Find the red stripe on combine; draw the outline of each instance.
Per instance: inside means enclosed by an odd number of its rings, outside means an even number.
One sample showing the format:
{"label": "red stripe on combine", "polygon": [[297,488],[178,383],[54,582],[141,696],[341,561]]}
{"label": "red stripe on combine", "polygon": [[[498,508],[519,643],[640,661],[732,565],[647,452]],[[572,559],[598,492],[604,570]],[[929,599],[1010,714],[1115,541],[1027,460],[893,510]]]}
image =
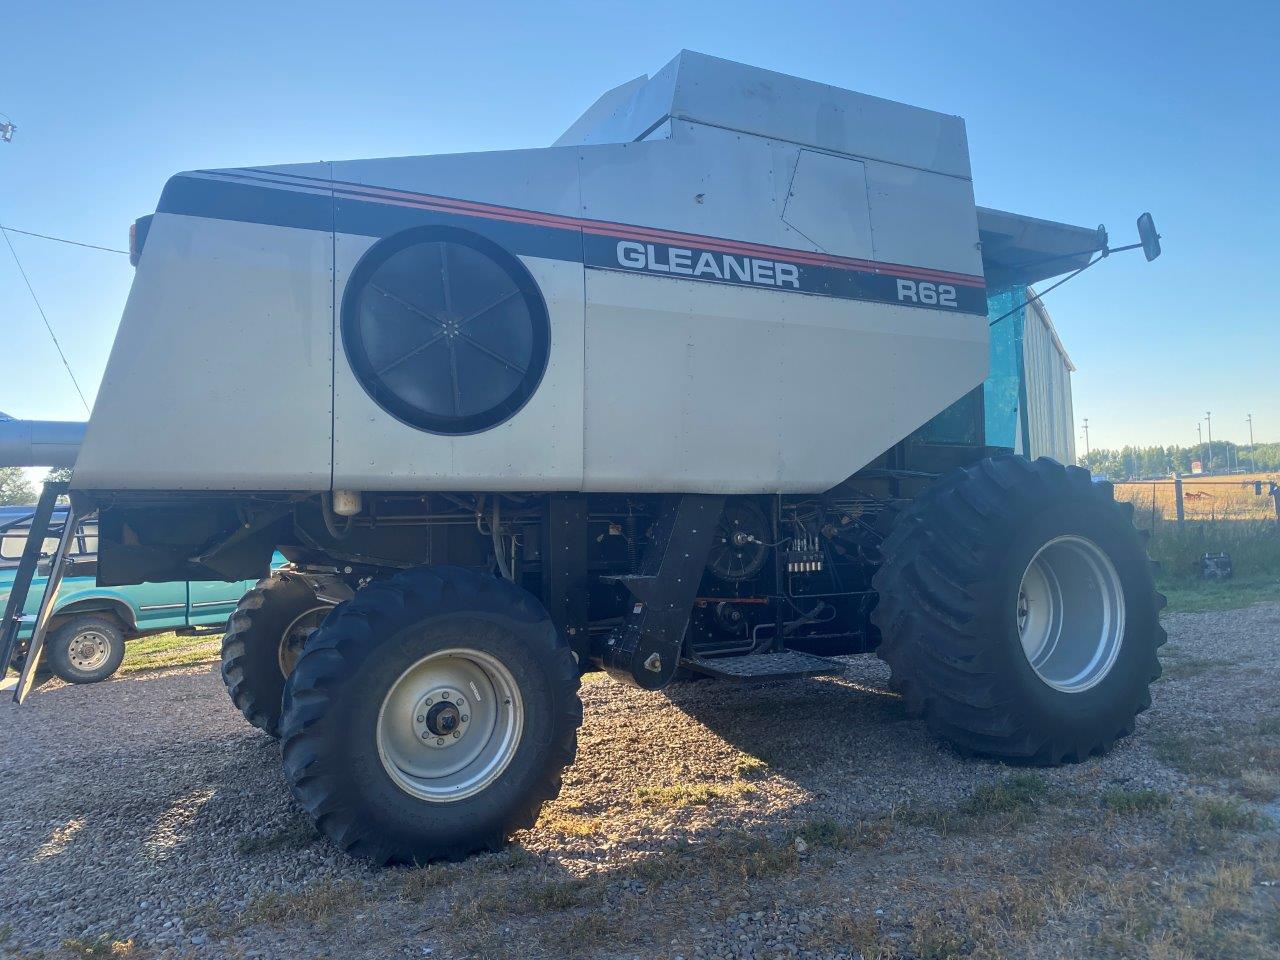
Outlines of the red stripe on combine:
{"label": "red stripe on combine", "polygon": [[272,174],[278,176],[311,181],[317,188],[330,189],[337,195],[415,208],[580,231],[594,235],[668,244],[679,244],[719,252],[929,280],[975,287],[985,287],[984,277],[908,265],[866,260],[703,235],[692,234],[624,223],[574,217],[342,181],[332,181],[289,174]]}

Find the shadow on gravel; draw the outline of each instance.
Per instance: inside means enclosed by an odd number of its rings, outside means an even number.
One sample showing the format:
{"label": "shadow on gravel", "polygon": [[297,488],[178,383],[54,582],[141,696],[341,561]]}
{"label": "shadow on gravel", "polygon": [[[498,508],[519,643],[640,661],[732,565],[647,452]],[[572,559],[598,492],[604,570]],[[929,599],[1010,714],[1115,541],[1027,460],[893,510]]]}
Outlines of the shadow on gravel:
{"label": "shadow on gravel", "polygon": [[898,752],[918,749],[924,756],[935,757],[938,750],[921,725],[908,717],[900,697],[874,684],[843,678],[816,678],[777,684],[717,684],[713,681],[673,685],[664,692],[672,705],[735,747],[806,786],[805,774],[832,772],[847,774],[860,755],[878,753],[891,737]]}

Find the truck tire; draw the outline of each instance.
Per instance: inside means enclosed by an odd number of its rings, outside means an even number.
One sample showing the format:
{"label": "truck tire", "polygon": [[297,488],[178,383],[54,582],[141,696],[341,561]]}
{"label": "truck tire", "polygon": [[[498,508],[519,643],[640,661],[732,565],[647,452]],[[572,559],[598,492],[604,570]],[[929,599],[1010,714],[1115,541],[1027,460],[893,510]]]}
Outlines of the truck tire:
{"label": "truck tire", "polygon": [[893,683],[913,715],[923,716],[934,733],[966,751],[1031,765],[1054,765],[1103,753],[1134,729],[1136,715],[1150,706],[1149,684],[1161,675],[1156,649],[1167,640],[1158,618],[1165,599],[1156,592],[1144,537],[1133,527],[1131,504],[1115,502],[1110,483],[1093,482],[1087,470],[1005,454],[950,474],[909,506],[898,519],[884,546],[885,562],[872,581],[881,598],[872,616],[883,637],[878,655],[891,667]]}
{"label": "truck tire", "polygon": [[116,672],[123,659],[125,648],[124,633],[118,621],[108,616],[88,614],[71,616],[51,630],[47,638],[43,659],[53,674],[68,683],[93,683],[106,679]]}
{"label": "truck tire", "polygon": [[305,635],[320,624],[333,606],[318,600],[305,580],[285,573],[277,573],[261,580],[242,597],[230,619],[221,650],[221,674],[232,701],[251,725],[277,737],[285,675],[296,661]]}
{"label": "truck tire", "polygon": [[499,848],[512,831],[533,826],[542,804],[558,796],[563,769],[573,761],[582,713],[577,662],[538,600],[513,584],[458,567],[440,566],[408,570],[368,585],[338,609],[310,639],[286,684],[282,730],[284,771],[296,799],[313,816],[319,829],[344,851],[377,864],[457,860],[477,851]]}

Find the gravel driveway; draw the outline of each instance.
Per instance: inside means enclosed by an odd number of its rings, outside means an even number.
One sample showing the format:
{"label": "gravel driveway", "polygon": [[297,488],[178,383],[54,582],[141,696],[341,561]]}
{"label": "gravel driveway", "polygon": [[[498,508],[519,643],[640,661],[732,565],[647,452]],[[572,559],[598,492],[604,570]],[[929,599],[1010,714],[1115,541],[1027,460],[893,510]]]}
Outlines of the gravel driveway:
{"label": "gravel driveway", "polygon": [[507,851],[451,866],[375,871],[345,859],[318,838],[287,795],[275,742],[248,727],[228,701],[214,665],[154,672],[81,688],[50,683],[22,709],[0,704],[0,951],[14,957],[114,956],[279,957],[920,957],[1280,957],[1280,806],[1280,668],[1276,663],[1280,603],[1241,610],[1170,616],[1166,671],[1137,733],[1106,758],[1052,771],[1019,770],[959,756],[905,716],[877,660],[856,657],[847,676],[766,687],[687,683],[653,695],[588,678],[578,763],[567,773],[563,795]]}

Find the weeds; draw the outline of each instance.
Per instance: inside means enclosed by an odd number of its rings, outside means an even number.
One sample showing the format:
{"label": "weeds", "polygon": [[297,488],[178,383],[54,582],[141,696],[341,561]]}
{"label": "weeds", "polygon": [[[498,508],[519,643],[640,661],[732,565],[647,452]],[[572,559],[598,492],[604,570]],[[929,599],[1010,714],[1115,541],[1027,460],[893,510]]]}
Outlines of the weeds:
{"label": "weeds", "polygon": [[638,802],[646,806],[665,807],[705,806],[715,800],[741,798],[752,796],[755,791],[748,785],[741,783],[722,785],[711,783],[694,783],[658,787],[646,786],[638,788],[635,795]]}
{"label": "weeds", "polygon": [[254,897],[245,907],[242,917],[243,924],[286,925],[296,923],[318,923],[333,919],[365,900],[365,889],[359,882],[325,880],[288,894],[272,891]]}
{"label": "weeds", "polygon": [[804,842],[809,848],[823,848],[846,850],[882,846],[887,839],[893,825],[888,821],[872,823],[862,821],[850,826],[827,816],[806,821],[794,831],[793,837]]}
{"label": "weeds", "polygon": [[948,808],[935,806],[911,809],[901,812],[900,819],[909,824],[928,827],[945,834],[962,832],[997,825],[1015,826],[1029,821],[1041,806],[1048,793],[1047,784],[1041,776],[1030,773],[1013,773],[994,783],[980,787],[967,799],[956,806]]}
{"label": "weeds", "polygon": [[1132,790],[1121,788],[1110,788],[1101,793],[1100,802],[1104,809],[1123,815],[1145,814],[1163,810],[1170,806],[1172,799],[1167,792],[1151,789]]}
{"label": "weeds", "polygon": [[71,938],[63,940],[61,945],[64,950],[78,957],[89,958],[126,958],[135,956],[135,942],[132,938],[126,939],[117,939],[105,933],[91,939]]}

